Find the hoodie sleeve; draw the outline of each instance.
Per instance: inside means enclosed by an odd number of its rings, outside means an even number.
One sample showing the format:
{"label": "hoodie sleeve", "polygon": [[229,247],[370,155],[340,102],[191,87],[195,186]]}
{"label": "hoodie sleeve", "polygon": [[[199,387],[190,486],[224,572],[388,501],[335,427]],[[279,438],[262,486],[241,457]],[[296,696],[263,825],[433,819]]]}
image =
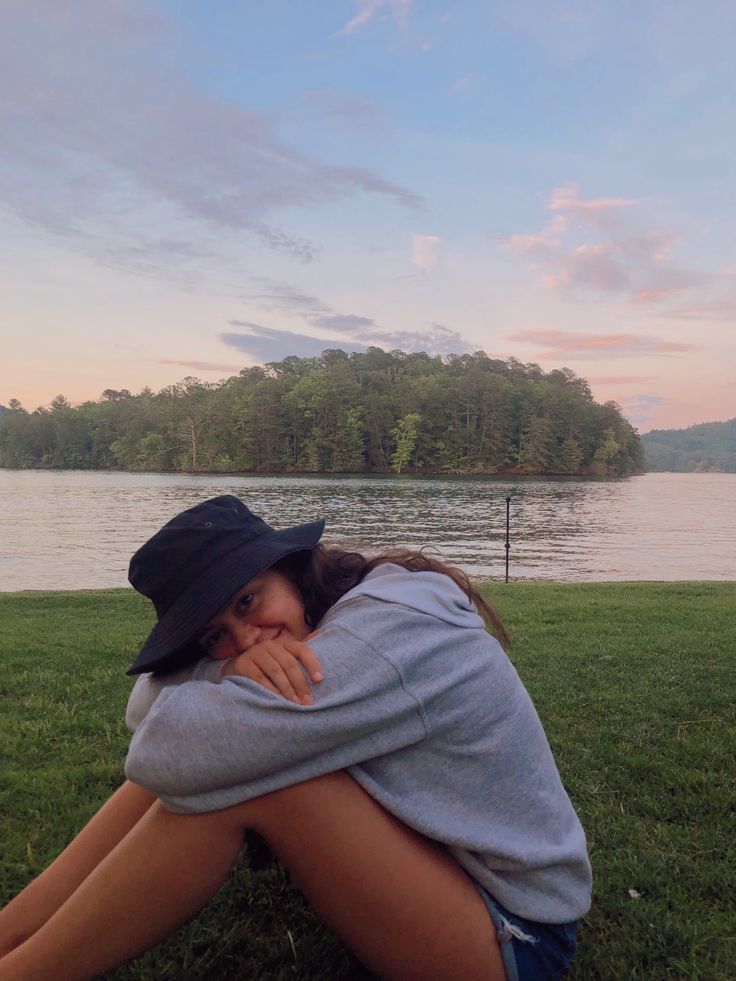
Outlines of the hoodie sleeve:
{"label": "hoodie sleeve", "polygon": [[166,688],[193,680],[201,680],[219,682],[224,661],[216,661],[209,658],[204,658],[194,665],[177,672],[160,677],[150,673],[139,675],[130,694],[125,715],[125,723],[128,729],[134,733],[143,721],[159,695]]}
{"label": "hoodie sleeve", "polygon": [[314,706],[297,706],[243,677],[229,676],[216,685],[190,681],[162,689],[133,736],[126,764],[126,776],[158,796],[171,811],[194,813],[221,809],[314,777],[333,772],[419,742],[427,735],[426,719],[417,699],[405,686],[401,671],[392,658],[344,625],[332,621],[310,642],[322,663],[325,680],[313,688]]}

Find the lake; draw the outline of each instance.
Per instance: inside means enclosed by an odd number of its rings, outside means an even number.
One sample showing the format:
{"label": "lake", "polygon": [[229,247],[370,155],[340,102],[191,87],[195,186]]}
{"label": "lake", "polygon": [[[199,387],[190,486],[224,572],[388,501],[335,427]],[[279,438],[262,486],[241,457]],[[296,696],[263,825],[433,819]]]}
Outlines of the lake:
{"label": "lake", "polygon": [[445,558],[478,578],[503,579],[506,496],[511,496],[510,578],[569,581],[637,580],[736,580],[736,474],[648,474],[616,481],[590,481],[572,478],[306,476],[299,477],[0,470],[0,590],[101,588],[127,586],[127,565],[132,552],[177,511],[220,493],[235,493],[277,528],[326,517],[326,542],[368,550],[386,547],[436,545]]}

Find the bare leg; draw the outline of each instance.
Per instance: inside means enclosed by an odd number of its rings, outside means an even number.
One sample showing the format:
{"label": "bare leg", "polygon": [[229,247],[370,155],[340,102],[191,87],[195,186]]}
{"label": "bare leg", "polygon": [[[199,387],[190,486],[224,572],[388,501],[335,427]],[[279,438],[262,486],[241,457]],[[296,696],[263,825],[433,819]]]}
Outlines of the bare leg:
{"label": "bare leg", "polygon": [[222,884],[239,851],[245,829],[251,827],[268,839],[321,915],[372,970],[394,981],[500,981],[504,976],[499,950],[485,907],[469,880],[444,850],[411,831],[386,812],[346,774],[337,772],[216,813],[189,816],[173,815],[156,803],[57,913],[32,938],[0,962],[0,980],[89,979],[149,948],[204,906]]}
{"label": "bare leg", "polygon": [[171,814],[157,801],[101,863],[95,868],[62,907],[35,934],[0,961],[0,980],[19,979],[26,981],[72,981],[94,977],[150,948],[205,906],[221,886],[240,849],[244,829],[223,818],[228,812],[189,816]]}
{"label": "bare leg", "polygon": [[472,883],[445,849],[401,824],[343,772],[283,789],[269,798],[279,797],[278,805],[257,816],[255,827],[269,842],[319,914],[373,972],[392,981],[500,981],[505,978],[499,947],[485,906]]}
{"label": "bare leg", "polygon": [[0,912],[0,957],[20,944],[38,930],[72,894],[88,875],[133,827],[155,800],[155,796],[127,780],[108,800],[56,860]]}

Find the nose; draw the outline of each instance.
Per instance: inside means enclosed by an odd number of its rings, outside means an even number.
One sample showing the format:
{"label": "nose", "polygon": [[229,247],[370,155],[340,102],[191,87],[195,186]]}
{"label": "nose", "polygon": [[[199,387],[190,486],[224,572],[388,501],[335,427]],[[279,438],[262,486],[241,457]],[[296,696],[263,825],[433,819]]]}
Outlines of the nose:
{"label": "nose", "polygon": [[260,627],[250,624],[236,623],[231,628],[232,637],[238,654],[242,653],[254,645],[260,639],[261,631]]}

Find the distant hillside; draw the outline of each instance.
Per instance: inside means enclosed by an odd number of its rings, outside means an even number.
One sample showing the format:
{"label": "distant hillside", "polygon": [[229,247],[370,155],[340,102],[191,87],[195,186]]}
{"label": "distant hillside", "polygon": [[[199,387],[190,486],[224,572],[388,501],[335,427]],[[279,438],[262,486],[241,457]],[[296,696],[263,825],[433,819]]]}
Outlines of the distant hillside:
{"label": "distant hillside", "polygon": [[736,418],[723,422],[705,423],[678,430],[654,430],[641,437],[649,471],[698,472],[711,471],[736,472]]}

